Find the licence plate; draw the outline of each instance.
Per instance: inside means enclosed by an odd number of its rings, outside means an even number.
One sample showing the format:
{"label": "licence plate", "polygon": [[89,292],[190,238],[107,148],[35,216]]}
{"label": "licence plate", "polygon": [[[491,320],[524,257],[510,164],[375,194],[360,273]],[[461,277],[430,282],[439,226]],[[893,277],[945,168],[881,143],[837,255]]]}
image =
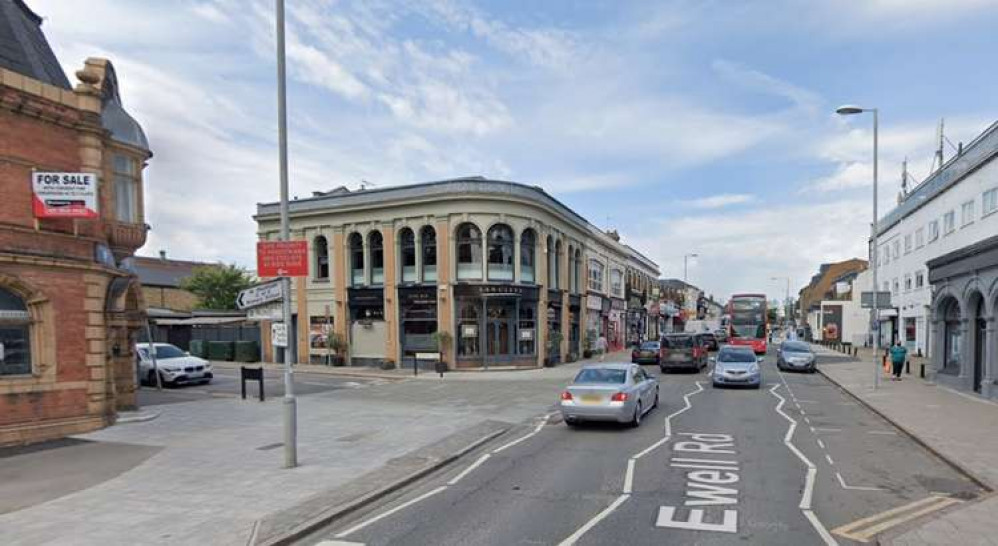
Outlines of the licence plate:
{"label": "licence plate", "polygon": [[602,402],[602,396],[595,394],[580,395],[580,401],[585,404],[597,404]]}
{"label": "licence plate", "polygon": [[654,356],[654,353],[647,351],[642,351],[640,354],[641,357],[649,357]]}

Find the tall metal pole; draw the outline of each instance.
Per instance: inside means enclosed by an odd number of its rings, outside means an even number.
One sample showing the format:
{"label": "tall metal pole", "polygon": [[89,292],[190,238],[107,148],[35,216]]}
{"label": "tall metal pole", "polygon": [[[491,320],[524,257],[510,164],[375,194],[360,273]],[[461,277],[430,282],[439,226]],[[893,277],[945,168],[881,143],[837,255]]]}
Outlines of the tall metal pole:
{"label": "tall metal pole", "polygon": [[[276,6],[277,73],[278,93],[279,159],[281,241],[290,241],[288,190],[287,128],[286,117],[285,29],[284,0],[275,0]],[[287,344],[284,351],[284,396],[283,400],[285,468],[293,468],[297,466],[297,434],[296,401],[294,390],[291,343],[293,342],[291,323],[292,314],[291,305],[291,288],[290,277],[281,278],[283,317]]]}
{"label": "tall metal pole", "polygon": [[871,110],[873,114],[873,218],[872,251],[871,255],[872,267],[873,296],[872,321],[875,327],[873,344],[874,352],[873,358],[874,364],[874,381],[873,386],[874,390],[879,388],[880,377],[879,348],[880,327],[879,320],[878,255],[879,249],[878,236],[878,109],[875,108]]}
{"label": "tall metal pole", "polygon": [[687,263],[688,255],[684,255],[684,277],[683,279],[685,284],[687,281]]}

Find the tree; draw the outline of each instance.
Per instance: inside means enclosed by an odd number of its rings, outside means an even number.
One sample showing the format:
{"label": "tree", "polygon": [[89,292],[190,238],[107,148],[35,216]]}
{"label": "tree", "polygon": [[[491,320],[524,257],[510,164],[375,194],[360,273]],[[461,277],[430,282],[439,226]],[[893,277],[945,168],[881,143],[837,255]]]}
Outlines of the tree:
{"label": "tree", "polygon": [[252,285],[252,279],[244,268],[233,265],[219,264],[195,268],[192,274],[181,282],[181,288],[195,294],[198,298],[198,306],[203,309],[216,310],[236,310],[236,300],[239,292]]}

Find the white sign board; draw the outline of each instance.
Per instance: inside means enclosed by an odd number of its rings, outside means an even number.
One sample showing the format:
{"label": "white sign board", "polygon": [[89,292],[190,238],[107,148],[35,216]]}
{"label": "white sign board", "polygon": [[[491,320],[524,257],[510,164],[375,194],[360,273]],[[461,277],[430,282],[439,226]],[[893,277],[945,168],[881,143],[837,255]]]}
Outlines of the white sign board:
{"label": "white sign board", "polygon": [[288,347],[288,342],[287,329],[285,323],[273,323],[271,326],[272,345],[279,347]]}
{"label": "white sign board", "polygon": [[239,309],[245,309],[262,305],[273,301],[282,300],[282,281],[275,281],[248,288],[240,292],[237,298],[236,302]]}
{"label": "white sign board", "polygon": [[277,302],[254,307],[246,310],[248,320],[268,320],[272,321],[277,320],[283,320],[283,307],[281,302]]}
{"label": "white sign board", "polygon": [[99,216],[98,211],[97,190],[98,184],[97,175],[90,173],[32,172],[33,198],[33,209],[35,218],[95,218]]}

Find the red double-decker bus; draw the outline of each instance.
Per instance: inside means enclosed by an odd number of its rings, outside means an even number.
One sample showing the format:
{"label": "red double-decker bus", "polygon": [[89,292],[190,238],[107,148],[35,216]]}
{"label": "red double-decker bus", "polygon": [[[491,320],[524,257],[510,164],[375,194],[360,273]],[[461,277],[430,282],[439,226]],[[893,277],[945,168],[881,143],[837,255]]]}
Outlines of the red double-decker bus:
{"label": "red double-decker bus", "polygon": [[729,343],[733,345],[751,346],[756,354],[765,354],[767,350],[767,343],[768,325],[766,296],[762,294],[736,294],[731,297],[728,304],[728,313],[730,317],[729,328]]}

